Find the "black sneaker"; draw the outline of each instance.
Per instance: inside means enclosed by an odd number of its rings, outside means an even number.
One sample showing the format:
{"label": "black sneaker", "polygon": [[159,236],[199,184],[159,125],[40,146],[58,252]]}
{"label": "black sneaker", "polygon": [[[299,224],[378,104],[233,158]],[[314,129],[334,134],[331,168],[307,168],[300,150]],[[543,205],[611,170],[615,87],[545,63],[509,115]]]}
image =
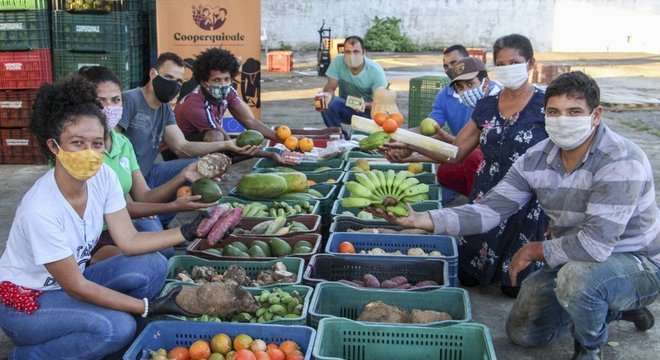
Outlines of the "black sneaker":
{"label": "black sneaker", "polygon": [[603,357],[602,352],[602,348],[598,348],[593,350],[585,348],[576,340],[574,340],[574,347],[575,353],[571,360],[602,360]]}
{"label": "black sneaker", "polygon": [[634,310],[622,311],[622,315],[621,320],[633,322],[636,328],[641,331],[645,331],[653,327],[655,322],[653,314],[649,311],[647,307],[642,307],[644,308]]}

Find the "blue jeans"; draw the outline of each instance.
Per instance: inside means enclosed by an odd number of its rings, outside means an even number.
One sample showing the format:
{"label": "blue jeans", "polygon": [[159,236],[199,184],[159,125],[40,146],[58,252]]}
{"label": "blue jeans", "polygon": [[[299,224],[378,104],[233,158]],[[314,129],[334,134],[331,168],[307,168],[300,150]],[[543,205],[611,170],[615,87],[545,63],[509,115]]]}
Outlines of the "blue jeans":
{"label": "blue jeans", "polygon": [[[338,97],[333,97],[329,104],[327,105],[327,109],[321,112],[324,122],[327,127],[341,127],[341,124],[351,124],[351,117],[354,115],[370,118],[370,114],[358,112],[351,108],[346,106],[346,99]],[[345,139],[349,139],[347,132],[341,129]]]}
{"label": "blue jeans", "polygon": [[[62,359],[99,359],[116,352],[130,344],[139,328],[145,325],[136,321],[140,317],[127,313],[102,307],[75,299],[62,290],[51,290],[43,293],[37,300],[41,307],[31,315],[17,312],[0,304],[0,326],[16,346],[9,355],[9,359],[21,360]],[[167,273],[167,261],[159,252],[129,257],[118,255],[86,268],[83,274],[86,279],[103,286],[136,298],[154,298],[163,287]]]}
{"label": "blue jeans", "polygon": [[[156,232],[164,230],[163,226],[159,219],[157,215],[146,217],[132,220],[137,231],[142,232]],[[165,249],[160,250],[159,252],[168,259],[174,256],[175,252],[173,246]]]}
{"label": "blue jeans", "polygon": [[[191,163],[198,160],[197,158],[188,158],[184,159],[177,159],[154,164],[149,173],[145,177],[148,186],[152,189],[156,188],[161,185],[166,183],[172,179]],[[173,211],[172,213],[166,213],[158,215],[157,216],[160,222],[161,222],[165,228],[176,215]],[[176,197],[174,194],[170,200],[174,200]]]}
{"label": "blue jeans", "polygon": [[573,261],[556,268],[545,267],[533,273],[522,282],[520,292],[508,318],[506,328],[509,338],[515,343],[522,346],[544,346],[570,330],[577,341],[586,348],[594,349],[606,344],[608,335],[607,323],[621,318],[621,311],[639,309],[652,303],[658,297],[660,290],[660,268],[643,255],[628,253],[614,253],[602,263]]}

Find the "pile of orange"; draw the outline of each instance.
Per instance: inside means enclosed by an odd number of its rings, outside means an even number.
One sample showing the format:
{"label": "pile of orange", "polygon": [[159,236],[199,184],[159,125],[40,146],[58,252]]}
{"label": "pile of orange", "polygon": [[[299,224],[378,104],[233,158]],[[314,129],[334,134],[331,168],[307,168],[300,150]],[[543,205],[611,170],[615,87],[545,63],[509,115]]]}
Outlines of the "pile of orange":
{"label": "pile of orange", "polygon": [[388,133],[392,133],[396,131],[404,122],[404,118],[402,114],[398,112],[393,113],[385,112],[378,112],[373,115],[374,122],[378,125],[382,127],[384,131]]}
{"label": "pile of orange", "polygon": [[287,149],[294,151],[298,150],[302,152],[309,152],[314,148],[314,144],[312,139],[304,137],[300,139],[292,135],[292,133],[289,127],[283,125],[278,127],[276,131],[277,137],[280,141],[282,141]]}
{"label": "pile of orange", "polygon": [[304,356],[298,344],[291,340],[284,341],[278,345],[274,343],[267,343],[260,339],[254,339],[246,334],[239,334],[233,339],[228,335],[224,333],[214,335],[210,342],[199,340],[195,342],[188,348],[180,346],[172,349],[164,354],[165,350],[161,349],[152,353],[152,358],[157,354],[162,354],[168,359],[181,360],[215,360],[219,359],[232,360],[303,360]]}

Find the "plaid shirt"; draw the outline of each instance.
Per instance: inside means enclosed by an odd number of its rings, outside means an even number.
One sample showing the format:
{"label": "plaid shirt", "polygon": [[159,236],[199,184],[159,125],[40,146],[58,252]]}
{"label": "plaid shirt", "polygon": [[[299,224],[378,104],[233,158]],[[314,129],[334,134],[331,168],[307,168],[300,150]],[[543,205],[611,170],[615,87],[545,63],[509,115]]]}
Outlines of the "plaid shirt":
{"label": "plaid shirt", "polygon": [[645,255],[660,266],[660,211],[656,203],[651,165],[642,150],[631,141],[618,135],[601,122],[591,147],[582,161],[570,174],[564,169],[559,150],[549,139],[535,145],[516,161],[503,180],[474,205],[466,205],[454,208],[430,211],[435,227],[435,232],[456,235],[466,235],[486,232],[514,213],[535,194],[542,208],[550,219],[551,239],[543,242],[543,251],[546,261],[552,268],[570,261],[602,262],[614,252],[631,252]]}

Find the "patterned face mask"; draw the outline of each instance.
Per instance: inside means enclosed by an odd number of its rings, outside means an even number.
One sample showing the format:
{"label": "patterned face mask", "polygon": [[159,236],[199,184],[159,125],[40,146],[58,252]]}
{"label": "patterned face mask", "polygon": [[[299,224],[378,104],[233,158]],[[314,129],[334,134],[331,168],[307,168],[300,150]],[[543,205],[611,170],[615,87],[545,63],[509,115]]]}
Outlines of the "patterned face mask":
{"label": "patterned face mask", "polygon": [[475,108],[478,101],[485,96],[483,89],[485,78],[479,87],[469,89],[464,91],[459,94],[461,102],[471,108]]}
{"label": "patterned face mask", "polygon": [[113,105],[111,106],[107,106],[103,107],[102,111],[106,118],[106,123],[108,131],[109,130],[113,129],[118,123],[122,117],[123,109],[122,105]]}
{"label": "patterned face mask", "polygon": [[89,148],[81,151],[66,151],[61,148],[59,144],[55,140],[55,144],[59,147],[59,151],[56,155],[57,158],[68,173],[77,180],[86,181],[98,172],[103,163],[104,157],[104,153],[95,151]]}

